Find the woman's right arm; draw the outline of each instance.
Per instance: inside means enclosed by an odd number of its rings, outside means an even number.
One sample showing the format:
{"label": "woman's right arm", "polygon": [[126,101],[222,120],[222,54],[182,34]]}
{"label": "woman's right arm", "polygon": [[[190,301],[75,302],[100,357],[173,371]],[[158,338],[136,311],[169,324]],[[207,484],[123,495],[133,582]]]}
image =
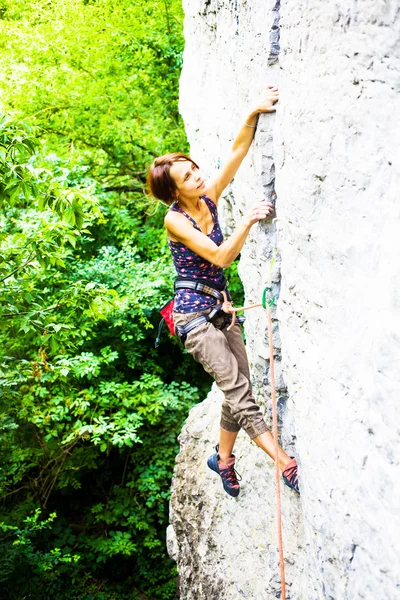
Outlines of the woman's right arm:
{"label": "woman's right arm", "polygon": [[169,211],[165,218],[165,225],[168,233],[191,250],[213,264],[220,267],[225,268],[229,267],[239,254],[241,250],[253,224],[262,219],[273,216],[274,212],[274,208],[272,204],[264,201],[260,201],[253,204],[234,231],[231,237],[218,246],[207,236],[193,227],[185,216],[175,211]]}

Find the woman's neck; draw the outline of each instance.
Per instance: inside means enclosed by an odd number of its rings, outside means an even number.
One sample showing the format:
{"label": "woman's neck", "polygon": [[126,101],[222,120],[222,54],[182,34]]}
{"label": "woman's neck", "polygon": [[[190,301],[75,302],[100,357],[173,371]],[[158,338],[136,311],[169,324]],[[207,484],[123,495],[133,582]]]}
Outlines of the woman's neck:
{"label": "woman's neck", "polygon": [[202,208],[202,206],[201,197],[196,197],[192,199],[190,198],[179,198],[177,202],[178,202],[179,207],[186,210],[186,212],[191,211],[196,212],[200,212]]}

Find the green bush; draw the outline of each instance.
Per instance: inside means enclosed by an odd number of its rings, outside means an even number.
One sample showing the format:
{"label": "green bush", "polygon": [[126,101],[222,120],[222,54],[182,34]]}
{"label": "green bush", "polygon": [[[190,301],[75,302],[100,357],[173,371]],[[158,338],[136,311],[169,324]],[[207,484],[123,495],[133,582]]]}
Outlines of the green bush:
{"label": "green bush", "polygon": [[163,216],[143,193],[145,170],[152,157],[173,147],[188,150],[177,108],[177,90],[182,48],[180,3],[176,2],[86,2],[78,0],[30,3],[20,0],[2,3],[1,40],[7,40],[9,52],[0,54],[4,77],[0,85],[5,113],[0,117],[0,380],[1,384],[0,407],[0,595],[11,600],[23,598],[69,600],[146,598],[166,600],[175,596],[176,567],[166,554],[165,540],[171,477],[178,447],[177,436],[190,407],[200,400],[210,381],[183,351],[177,340],[165,335],[158,352],[154,348],[159,309],[172,294],[173,272],[162,224]]}
{"label": "green bush", "polygon": [[[172,296],[173,270],[163,227],[163,212],[143,192],[146,168],[154,156],[172,150],[188,150],[177,106],[182,47],[182,11],[179,0],[103,0],[1,1],[0,47],[9,51],[0,53],[2,113],[0,119],[0,596],[12,600],[119,600],[130,599],[169,600],[175,597],[176,568],[166,554],[165,539],[171,478],[178,447],[177,436],[189,410],[207,391],[211,380],[183,350],[178,341],[165,333],[158,351],[154,347],[160,307]],[[232,266],[231,286],[237,301],[241,289]]]}

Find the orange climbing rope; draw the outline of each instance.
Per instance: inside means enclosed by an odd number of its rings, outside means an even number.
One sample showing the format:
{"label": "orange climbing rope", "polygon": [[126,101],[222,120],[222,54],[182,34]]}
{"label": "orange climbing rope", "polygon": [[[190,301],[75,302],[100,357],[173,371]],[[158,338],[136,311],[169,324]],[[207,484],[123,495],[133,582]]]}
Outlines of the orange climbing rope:
{"label": "orange climbing rope", "polygon": [[275,456],[276,502],[277,500],[277,520],[278,538],[280,565],[281,587],[281,599],[286,600],[286,591],[284,567],[283,545],[282,536],[282,524],[280,486],[280,478],[278,456],[278,437],[277,414],[277,407],[275,383],[274,364],[274,354],[271,311],[270,308],[276,299],[272,298],[268,303],[267,298],[267,291],[271,292],[271,288],[265,288],[263,295],[263,307],[266,308],[268,321],[269,344],[270,364],[270,372],[271,392],[273,416],[273,432]]}
{"label": "orange climbing rope", "polygon": [[[274,363],[274,353],[272,327],[271,306],[275,303],[275,299],[272,294],[272,288],[268,287],[264,290],[261,304],[255,304],[239,308],[234,308],[228,300],[225,292],[223,290],[224,300],[222,307],[223,312],[232,313],[232,322],[228,329],[230,329],[234,326],[236,318],[236,312],[262,306],[267,311],[269,342],[270,366],[271,396],[272,400],[273,424],[272,432],[274,440],[275,460],[276,496],[277,506],[277,518],[278,538],[281,586],[281,600],[286,600],[286,589],[284,567],[282,532],[281,498],[280,493],[280,479],[278,449],[277,403],[276,398]],[[269,291],[270,299],[266,299]]]}

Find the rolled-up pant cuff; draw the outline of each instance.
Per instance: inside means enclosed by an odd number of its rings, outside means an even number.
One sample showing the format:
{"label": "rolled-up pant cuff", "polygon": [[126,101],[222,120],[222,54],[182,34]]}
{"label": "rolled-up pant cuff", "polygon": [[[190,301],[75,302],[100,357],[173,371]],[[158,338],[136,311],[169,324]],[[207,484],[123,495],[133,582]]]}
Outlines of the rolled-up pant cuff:
{"label": "rolled-up pant cuff", "polygon": [[[248,423],[244,429],[250,438],[253,439],[266,432],[269,430],[265,422],[261,422],[259,423],[251,424]],[[239,432],[241,428],[238,424],[234,423],[221,419],[220,424],[221,428],[226,431],[233,432]]]}
{"label": "rolled-up pant cuff", "polygon": [[269,430],[265,422],[259,422],[261,423],[251,424],[247,424],[246,428],[245,429],[246,432],[252,440],[262,434],[268,431],[270,431]]}
{"label": "rolled-up pant cuff", "polygon": [[232,432],[236,432],[236,433],[240,431],[241,427],[236,423],[229,422],[221,418],[220,425],[221,428],[227,431]]}

